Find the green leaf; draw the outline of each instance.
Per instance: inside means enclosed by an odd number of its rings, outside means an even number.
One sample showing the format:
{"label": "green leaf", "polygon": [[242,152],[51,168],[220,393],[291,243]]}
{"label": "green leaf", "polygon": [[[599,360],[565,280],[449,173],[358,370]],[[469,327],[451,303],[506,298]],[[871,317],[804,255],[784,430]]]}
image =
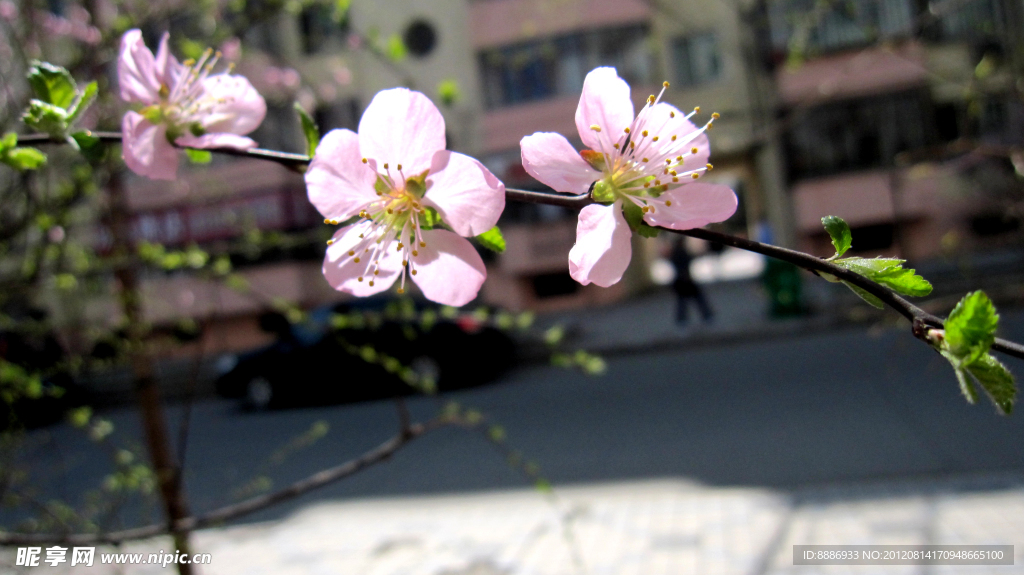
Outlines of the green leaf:
{"label": "green leaf", "polygon": [[294,108],[298,115],[307,144],[307,155],[313,158],[320,140],[320,133],[318,128],[313,119],[299,103],[295,101]]}
{"label": "green leaf", "polygon": [[654,238],[658,236],[661,231],[659,228],[653,227],[649,225],[644,222],[641,222],[637,230],[639,234],[643,237],[650,238]]}
{"label": "green leaf", "polygon": [[461,93],[457,81],[453,79],[447,79],[440,81],[437,87],[437,94],[442,104],[449,107],[455,104],[461,98]]}
{"label": "green leaf", "polygon": [[822,218],[822,223],[825,229],[830,236],[836,251],[836,257],[841,256],[852,246],[852,233],[847,223],[842,219],[836,216],[828,216]]}
{"label": "green leaf", "polygon": [[503,253],[506,248],[506,242],[500,229],[496,226],[485,232],[475,237],[483,247],[498,253]]}
{"label": "green leaf", "polygon": [[956,367],[954,362],[954,371],[958,381],[961,391],[968,403],[974,405],[977,401],[977,393],[973,386],[969,375],[963,368]]}
{"label": "green leaf", "polygon": [[78,97],[73,106],[69,109],[68,120],[69,125],[75,122],[88,108],[96,97],[98,90],[98,86],[95,80],[86,85],[85,89],[78,94]]}
{"label": "green leaf", "polygon": [[37,149],[28,147],[20,147],[4,151],[0,156],[0,161],[20,171],[30,170],[34,170],[45,164],[47,159],[46,155]]}
{"label": "green leaf", "polygon": [[0,152],[4,152],[13,148],[17,145],[17,134],[14,132],[7,132],[0,140]]}
{"label": "green leaf", "polygon": [[400,62],[406,58],[408,51],[402,39],[397,33],[388,38],[385,54],[390,59],[395,62]]}
{"label": "green leaf", "polygon": [[893,258],[869,258],[851,257],[835,260],[833,263],[854,272],[869,278],[880,273],[886,272],[896,269],[900,269],[905,260]]}
{"label": "green leaf", "polygon": [[212,162],[212,153],[207,150],[190,148],[186,148],[185,151],[187,156],[192,163],[199,164],[206,164]]}
{"label": "green leaf", "polygon": [[337,23],[343,22],[347,17],[351,4],[351,0],[335,0],[334,5],[334,9],[332,13],[332,20]]}
{"label": "green leaf", "polygon": [[35,94],[39,100],[56,106],[63,109],[68,109],[76,97],[77,87],[72,75],[64,68],[43,62],[33,61],[28,74],[28,80]]}
{"label": "green leaf", "polygon": [[902,294],[917,297],[928,295],[932,290],[931,284],[912,269],[903,269],[902,265],[905,260],[893,258],[868,258],[853,257],[833,260],[835,264],[866,277],[877,283],[884,285]]}
{"label": "green leaf", "polygon": [[623,213],[625,219],[631,230],[635,232],[643,222],[643,213],[640,207],[631,202],[624,202]]}
{"label": "green leaf", "polygon": [[932,292],[932,285],[921,276],[915,274],[916,270],[897,268],[883,271],[870,278],[877,282],[887,286],[901,294],[916,297],[926,296]]}
{"label": "green leaf", "polygon": [[964,297],[951,312],[945,323],[945,343],[949,351],[965,365],[970,364],[988,352],[995,338],[995,332],[998,326],[999,317],[990,299],[981,291],[976,291]]}
{"label": "green leaf", "polygon": [[971,374],[986,392],[1002,415],[1009,415],[1012,411],[1016,398],[1017,388],[1013,376],[1006,367],[990,354],[986,353],[973,362],[966,366],[967,371]]}
{"label": "green leaf", "polygon": [[25,124],[37,131],[46,133],[58,139],[63,139],[67,129],[68,119],[67,112],[61,107],[36,99],[31,99],[27,110],[22,118]]}
{"label": "green leaf", "polygon": [[71,134],[71,138],[75,141],[81,154],[88,160],[95,163],[101,161],[105,155],[106,147],[102,145],[101,140],[87,131],[81,131]]}
{"label": "green leaf", "polygon": [[884,309],[884,304],[880,299],[866,291],[862,288],[844,280],[840,281],[867,303],[879,309]]}

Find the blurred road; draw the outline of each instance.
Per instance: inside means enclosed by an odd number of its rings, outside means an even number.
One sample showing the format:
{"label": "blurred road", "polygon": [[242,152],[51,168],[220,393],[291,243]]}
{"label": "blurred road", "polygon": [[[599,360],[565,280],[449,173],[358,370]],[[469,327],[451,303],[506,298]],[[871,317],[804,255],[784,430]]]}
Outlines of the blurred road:
{"label": "blurred road", "polygon": [[[865,480],[955,476],[997,472],[1024,473],[1024,417],[999,417],[987,401],[971,407],[961,397],[953,374],[942,358],[911,337],[904,329],[856,329],[670,353],[644,354],[611,358],[607,374],[600,378],[544,366],[514,372],[496,384],[443,397],[479,409],[506,428],[509,444],[535,461],[554,485],[659,478],[683,479],[707,485],[765,487],[785,490]],[[267,475],[277,487],[370,449],[397,431],[397,412],[390,402],[254,413],[241,413],[231,401],[199,402],[193,409],[187,452],[186,481],[193,510],[199,512],[219,505],[254,476]],[[458,429],[436,431],[404,448],[390,461],[302,499],[251,518],[276,518],[312,500],[516,488],[529,486],[483,438]],[[48,491],[70,494],[100,483],[106,459],[73,429],[52,429],[62,450],[43,446],[27,456],[43,470]],[[271,455],[319,421],[327,422],[330,432],[313,446],[295,451],[280,464],[270,463]],[[139,445],[135,413],[128,409],[104,414],[115,423],[115,440]],[[1001,334],[1024,340],[1024,314],[1005,313]],[[428,397],[409,402],[414,415],[424,418],[436,413],[439,403]],[[1007,363],[1021,378],[1024,362],[1008,359]],[[168,412],[172,429],[179,423],[180,411]]]}

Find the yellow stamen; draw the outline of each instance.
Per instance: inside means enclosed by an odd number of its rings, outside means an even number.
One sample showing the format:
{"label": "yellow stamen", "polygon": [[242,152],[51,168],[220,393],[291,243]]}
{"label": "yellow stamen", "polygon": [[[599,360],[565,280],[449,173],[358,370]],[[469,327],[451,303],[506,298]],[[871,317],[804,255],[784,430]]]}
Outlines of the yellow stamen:
{"label": "yellow stamen", "polygon": [[590,128],[591,130],[597,132],[601,132],[601,128],[599,125],[593,124],[595,125],[591,125]]}

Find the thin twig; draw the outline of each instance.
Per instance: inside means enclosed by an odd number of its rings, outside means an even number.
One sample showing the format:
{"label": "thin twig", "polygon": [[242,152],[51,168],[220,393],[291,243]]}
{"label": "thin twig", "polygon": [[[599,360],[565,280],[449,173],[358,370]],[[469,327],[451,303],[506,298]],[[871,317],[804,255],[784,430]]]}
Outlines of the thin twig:
{"label": "thin twig", "polygon": [[[927,331],[931,328],[943,328],[944,320],[919,308],[889,289],[876,283],[865,277],[820,258],[800,252],[701,228],[688,230],[674,230],[659,228],[670,232],[712,241],[761,254],[790,263],[818,274],[826,273],[863,289],[877,298],[912,322],[912,330],[915,337],[927,342]],[[578,208],[594,203],[589,193],[574,195],[555,192],[545,192],[506,188],[506,198],[514,201]],[[311,159],[307,156],[260,149],[247,150],[211,149],[215,152],[276,162],[294,169],[307,165]],[[1024,345],[997,337],[991,349],[1024,360]],[[66,143],[43,134],[19,135],[19,142],[30,143]],[[95,136],[106,142],[119,142],[122,136],[117,132],[92,132]]]}
{"label": "thin twig", "polygon": [[[320,471],[275,492],[253,497],[235,504],[227,505],[202,515],[186,517],[174,523],[172,530],[176,532],[188,532],[202,528],[221,524],[295,498],[354,474],[368,467],[386,460],[411,441],[434,429],[451,424],[448,420],[437,419],[424,423],[410,424],[404,431],[358,457],[331,468]],[[34,545],[51,543],[68,545],[107,544],[119,544],[125,541],[143,539],[166,534],[170,527],[164,522],[149,525],[115,532],[94,534],[90,533],[68,534],[42,533],[0,533],[0,546]]]}

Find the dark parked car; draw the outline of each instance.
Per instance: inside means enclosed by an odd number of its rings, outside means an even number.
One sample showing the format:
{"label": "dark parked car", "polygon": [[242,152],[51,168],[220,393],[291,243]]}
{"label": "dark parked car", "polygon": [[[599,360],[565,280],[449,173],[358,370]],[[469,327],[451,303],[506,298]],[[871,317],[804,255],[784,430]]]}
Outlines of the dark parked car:
{"label": "dark parked car", "polygon": [[[222,358],[216,388],[221,396],[241,399],[245,406],[258,409],[291,405],[351,402],[408,395],[417,391],[403,376],[402,371],[408,367],[415,376],[415,382],[428,385],[432,382],[442,391],[479,385],[493,380],[515,364],[516,344],[504,332],[466,316],[450,319],[438,318],[424,326],[420,321],[402,321],[381,312],[384,302],[369,300],[358,304],[343,304],[314,311],[309,321],[292,326],[281,314],[271,313],[260,317],[261,328],[278,336],[274,344],[245,354]],[[359,317],[371,317],[362,325],[331,326],[334,313],[348,314],[354,310]],[[418,315],[430,309],[420,308]]]}

